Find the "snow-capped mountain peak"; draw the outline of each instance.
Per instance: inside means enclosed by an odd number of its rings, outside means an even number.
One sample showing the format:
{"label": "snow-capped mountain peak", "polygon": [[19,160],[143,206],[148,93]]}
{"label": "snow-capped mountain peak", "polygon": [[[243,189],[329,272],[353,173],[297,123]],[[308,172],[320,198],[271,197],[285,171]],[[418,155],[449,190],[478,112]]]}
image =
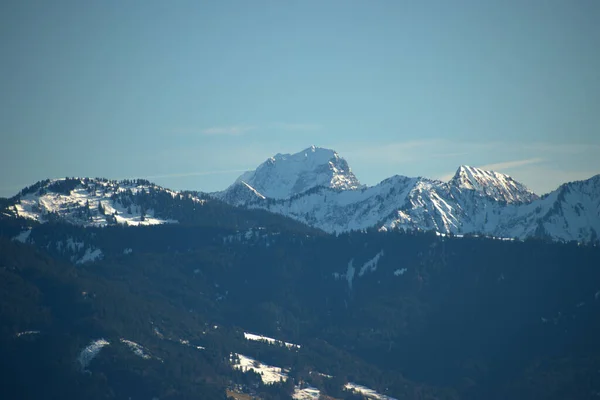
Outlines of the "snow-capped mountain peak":
{"label": "snow-capped mountain peak", "polygon": [[318,186],[322,186],[340,190],[353,190],[361,187],[360,183],[349,167],[346,161],[333,150],[313,146],[294,154],[278,154],[266,160],[253,171],[249,171],[241,175],[234,184],[221,194],[226,197],[226,193],[234,188],[236,184],[243,183],[253,190],[268,198],[279,199],[288,198]]}
{"label": "snow-capped mountain peak", "polygon": [[454,176],[449,183],[452,186],[462,190],[473,190],[498,201],[509,203],[529,203],[539,197],[524,185],[516,181],[508,175],[493,171],[488,171],[474,167],[463,165],[458,168]]}
{"label": "snow-capped mountain peak", "polygon": [[[201,209],[212,196],[232,205],[262,209],[288,217],[328,232],[335,233],[373,228],[382,230],[397,229],[426,231],[430,230],[445,234],[480,234],[504,238],[544,237],[570,241],[597,242],[600,235],[600,174],[585,181],[567,183],[541,198],[508,175],[465,165],[459,167],[453,178],[447,182],[418,177],[393,176],[373,186],[361,185],[345,160],[332,150],[313,146],[294,154],[278,154],[269,158],[253,171],[246,172],[224,191],[206,195],[195,192],[174,192],[143,180],[111,181],[104,179],[76,178],[42,181],[23,190],[11,199],[0,212],[7,217],[23,217],[41,222],[62,221],[88,226],[101,226],[114,224],[145,225],[177,222]],[[23,232],[16,240],[27,240],[27,233]],[[178,207],[169,207],[175,201]]]}
{"label": "snow-capped mountain peak", "polygon": [[593,179],[579,183],[572,183],[542,198],[506,174],[465,165],[459,167],[452,179],[447,182],[422,178],[395,176],[369,187],[360,184],[344,160],[334,151],[313,146],[295,154],[278,154],[268,159],[255,170],[244,174],[226,190],[212,195],[230,204],[261,209],[284,215],[331,233],[372,228],[383,229],[432,230],[445,234],[481,234],[505,238],[541,236],[562,240],[596,241],[600,230],[600,196]]}

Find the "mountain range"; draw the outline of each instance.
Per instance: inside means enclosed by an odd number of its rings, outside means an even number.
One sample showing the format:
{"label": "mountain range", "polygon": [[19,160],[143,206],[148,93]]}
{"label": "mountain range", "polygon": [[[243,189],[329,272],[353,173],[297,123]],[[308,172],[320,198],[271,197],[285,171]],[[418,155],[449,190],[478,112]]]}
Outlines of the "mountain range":
{"label": "mountain range", "polygon": [[420,177],[393,176],[373,186],[361,184],[346,161],[335,151],[313,146],[294,154],[278,154],[259,165],[255,170],[246,172],[225,190],[213,193],[171,191],[143,180],[117,182],[104,179],[78,178],[43,181],[23,190],[11,199],[6,200],[3,213],[10,216],[19,216],[40,222],[59,220],[89,226],[101,226],[111,224],[143,225],[185,222],[175,211],[186,201],[195,209],[221,202],[248,209],[260,209],[284,216],[329,233],[339,233],[354,230],[377,229],[381,230],[400,229],[411,231],[435,231],[440,234],[463,235],[481,235],[508,239],[538,237],[562,241],[596,242],[600,231],[600,174],[583,181],[566,183],[550,193],[539,196],[506,174],[462,165],[448,182]]}
{"label": "mountain range", "polygon": [[[208,199],[197,212],[205,226],[181,223],[152,224],[166,206],[157,205],[137,226],[125,227],[125,222],[99,227],[61,221],[37,224],[22,218],[0,218],[0,347],[3,399],[158,399],[363,400],[596,399],[600,390],[600,318],[600,247],[537,240],[505,241],[476,237],[456,238],[421,232],[367,230],[330,235],[263,210],[247,210]],[[125,210],[147,205],[140,193]],[[240,213],[240,218],[226,224],[226,215]],[[260,226],[243,230],[253,217]],[[182,222],[197,214],[185,211]],[[171,204],[188,208],[183,199]],[[75,180],[59,181],[85,186]],[[267,219],[279,219],[270,227]]]}
{"label": "mountain range", "polygon": [[[450,181],[446,182],[421,177],[415,178],[396,175],[370,187],[361,185],[346,162],[335,151],[313,147],[292,155],[278,155],[267,160],[255,170],[244,174],[224,191],[211,194],[215,197],[234,205],[263,209],[284,215],[331,233],[372,228],[382,229],[433,230],[440,233],[457,235],[474,234],[506,238],[548,237],[557,240],[595,241],[600,227],[600,174],[587,180],[563,184],[557,190],[540,197],[508,175],[467,166],[460,166]],[[286,191],[277,191],[284,186]]]}
{"label": "mountain range", "polygon": [[507,175],[462,165],[448,182],[417,177],[393,176],[372,187],[361,184],[344,159],[333,150],[312,147],[295,154],[278,154],[240,177],[222,192],[173,191],[144,180],[113,181],[101,178],[63,178],[37,182],[8,199],[0,199],[0,354],[5,398],[165,399],[364,400],[595,399],[600,394],[600,338],[600,246],[580,243],[597,241],[600,176],[561,185],[557,190],[540,197]]}

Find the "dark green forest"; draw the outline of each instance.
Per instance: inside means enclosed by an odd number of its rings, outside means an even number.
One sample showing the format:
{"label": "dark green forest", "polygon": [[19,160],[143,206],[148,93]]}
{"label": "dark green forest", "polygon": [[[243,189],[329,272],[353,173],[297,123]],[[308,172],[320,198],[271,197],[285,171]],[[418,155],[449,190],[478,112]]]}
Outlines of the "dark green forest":
{"label": "dark green forest", "polygon": [[[361,398],[343,389],[345,382],[356,382],[398,399],[593,399],[600,393],[600,248],[539,240],[505,241],[474,237],[454,238],[414,232],[353,232],[341,235],[326,235],[278,217],[260,227],[261,214],[240,209],[238,216],[216,217],[209,222],[142,227],[85,228],[61,223],[33,224],[13,217],[0,219],[0,350],[4,398],[127,399],[225,399],[225,388],[241,387],[262,399],[289,399],[295,383],[306,382],[337,399]],[[263,386],[258,375],[231,369],[230,353],[239,353],[290,370],[288,382]],[[90,364],[84,374],[76,361],[81,349],[100,337],[110,342]],[[242,332],[258,333],[301,345],[299,350],[245,340]],[[141,344],[154,356],[150,360],[138,357],[119,341],[123,338]],[[77,263],[87,249],[101,249],[102,257],[93,262]],[[31,227],[25,244],[11,239]],[[367,264],[379,253],[378,263]],[[28,330],[40,333],[18,335]]]}

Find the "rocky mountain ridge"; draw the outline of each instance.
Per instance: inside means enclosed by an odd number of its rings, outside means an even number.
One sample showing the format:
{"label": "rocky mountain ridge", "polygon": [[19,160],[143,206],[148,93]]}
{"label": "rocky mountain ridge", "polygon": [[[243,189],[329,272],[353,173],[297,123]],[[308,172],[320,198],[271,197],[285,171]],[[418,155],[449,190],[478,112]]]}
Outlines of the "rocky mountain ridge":
{"label": "rocky mountain ridge", "polygon": [[103,179],[77,178],[40,181],[4,202],[3,217],[22,217],[40,222],[61,221],[87,226],[122,225],[145,225],[171,223],[189,223],[189,214],[180,210],[200,211],[208,204],[224,203],[247,209],[258,209],[281,215],[329,233],[339,233],[354,230],[377,229],[383,230],[396,229],[426,231],[457,235],[472,234],[508,238],[542,237],[562,241],[597,242],[600,229],[600,174],[583,181],[565,183],[556,190],[541,197],[507,175],[462,165],[448,182],[419,177],[393,176],[371,187],[360,183],[345,160],[334,151],[313,146],[295,154],[279,154],[268,159],[254,170],[244,173],[224,191],[209,194],[198,192],[179,192],[160,187],[144,180],[114,181]]}
{"label": "rocky mountain ridge", "polygon": [[[511,238],[544,237],[556,240],[589,242],[597,240],[600,229],[600,175],[578,182],[567,183],[547,195],[540,197],[508,175],[464,165],[459,167],[452,179],[447,182],[425,178],[413,178],[396,175],[370,187],[360,185],[345,161],[334,151],[312,147],[298,153],[269,159],[255,170],[244,174],[226,190],[211,195],[234,205],[262,209],[281,214],[331,233],[374,228],[380,229],[431,230],[446,234],[477,234]],[[270,195],[280,183],[267,172],[269,165],[278,165],[278,176],[290,181],[290,177],[297,177],[304,184],[295,186],[297,190],[286,191],[288,197]],[[314,152],[319,154],[318,162],[306,163],[300,175],[296,175],[298,160],[308,160]],[[261,182],[260,188],[252,186],[252,182]],[[334,168],[334,162],[345,167],[341,169]],[[336,185],[339,181],[352,183],[347,185]]]}

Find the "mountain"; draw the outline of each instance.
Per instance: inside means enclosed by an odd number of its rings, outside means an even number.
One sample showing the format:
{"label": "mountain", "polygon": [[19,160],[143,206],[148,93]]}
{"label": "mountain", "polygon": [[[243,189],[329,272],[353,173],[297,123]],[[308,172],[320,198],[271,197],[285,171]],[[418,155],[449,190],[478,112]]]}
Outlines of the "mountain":
{"label": "mountain", "polygon": [[234,184],[223,192],[215,195],[224,198],[230,197],[230,192],[236,189],[239,184],[244,184],[260,198],[261,196],[276,199],[288,198],[319,186],[327,187],[338,190],[351,190],[360,188],[361,184],[352,172],[345,160],[332,150],[312,146],[298,153],[292,154],[278,154],[270,158],[260,165],[253,171],[249,171],[241,175]]}
{"label": "mountain", "polygon": [[528,203],[539,198],[538,196],[522,184],[513,180],[510,176],[500,173],[492,171],[486,171],[465,165],[460,167],[450,181],[449,185],[456,188],[464,190],[473,190],[497,201],[509,203]]}
{"label": "mountain", "polygon": [[[222,193],[175,192],[143,180],[110,181],[105,179],[71,178],[41,181],[0,202],[0,356],[6,361],[0,370],[7,378],[7,398],[100,398],[223,399],[227,396],[264,399],[316,398],[359,399],[357,391],[370,399],[531,399],[594,398],[600,391],[596,373],[599,369],[600,248],[569,241],[597,241],[600,177],[564,184],[541,198],[508,176],[463,165],[449,182],[395,175],[369,188],[353,180],[346,162],[334,152],[310,148],[302,156],[278,156],[278,172],[249,173]],[[495,240],[464,233],[526,240]],[[570,243],[533,240],[529,237],[549,238]],[[268,187],[280,180],[286,191]],[[267,196],[285,192],[285,198]],[[314,227],[339,234],[328,235]]]}
{"label": "mountain", "polygon": [[65,178],[41,181],[24,189],[10,199],[5,199],[0,214],[0,219],[8,219],[24,221],[28,224],[49,223],[66,223],[90,227],[100,227],[113,225],[124,226],[140,226],[174,224],[240,229],[248,229],[259,226],[265,228],[272,226],[302,232],[314,231],[314,229],[285,217],[260,210],[249,210],[232,206],[222,201],[198,192],[176,192],[151,183],[145,180],[128,180],[118,181],[101,178]]}
{"label": "mountain", "polygon": [[295,154],[278,154],[258,166],[256,170],[244,173],[224,191],[208,194],[197,192],[175,192],[144,180],[110,181],[105,179],[75,178],[43,181],[24,189],[13,198],[2,200],[2,217],[24,217],[31,221],[44,222],[62,221],[86,226],[125,225],[147,225],[175,223],[232,226],[244,229],[261,223],[257,213],[266,211],[272,214],[267,220],[274,222],[277,217],[291,226],[293,219],[298,230],[302,224],[331,233],[370,229],[401,229],[409,231],[435,231],[439,233],[456,235],[475,234],[505,238],[541,237],[561,241],[597,242],[600,229],[600,200],[599,175],[584,181],[566,183],[553,192],[540,197],[508,175],[464,165],[459,167],[453,177],[447,182],[420,177],[393,176],[373,186],[362,185],[353,173],[347,162],[335,151],[313,146]]}
{"label": "mountain", "polygon": [[507,209],[497,227],[497,231],[499,235],[510,232],[519,237],[537,236],[568,241],[598,241],[600,230],[600,174],[587,180],[572,182],[561,185],[558,189],[527,205]]}
{"label": "mountain", "polygon": [[[12,201],[6,210],[15,216],[25,218],[39,222],[47,222],[58,220],[90,226],[102,226],[110,224],[136,225],[149,225],[178,222],[155,214],[154,208],[149,208],[142,199],[156,194],[173,198],[180,196],[176,193],[160,187],[143,180],[123,181],[119,182],[104,179],[76,178],[67,178],[43,181],[22,190]],[[201,205],[206,201],[189,195],[189,199]]]}
{"label": "mountain", "polygon": [[277,155],[259,166],[255,171],[246,172],[227,190],[212,195],[232,205],[263,209],[281,214],[331,233],[374,228],[378,229],[431,230],[446,234],[481,234],[490,236],[522,239],[535,236],[559,240],[596,241],[600,227],[600,191],[597,186],[597,176],[587,181],[567,183],[555,191],[541,198],[521,183],[504,174],[468,166],[460,166],[450,181],[446,182],[424,178],[414,178],[395,176],[369,187],[360,184],[345,161],[335,151],[313,147],[292,155]]}

